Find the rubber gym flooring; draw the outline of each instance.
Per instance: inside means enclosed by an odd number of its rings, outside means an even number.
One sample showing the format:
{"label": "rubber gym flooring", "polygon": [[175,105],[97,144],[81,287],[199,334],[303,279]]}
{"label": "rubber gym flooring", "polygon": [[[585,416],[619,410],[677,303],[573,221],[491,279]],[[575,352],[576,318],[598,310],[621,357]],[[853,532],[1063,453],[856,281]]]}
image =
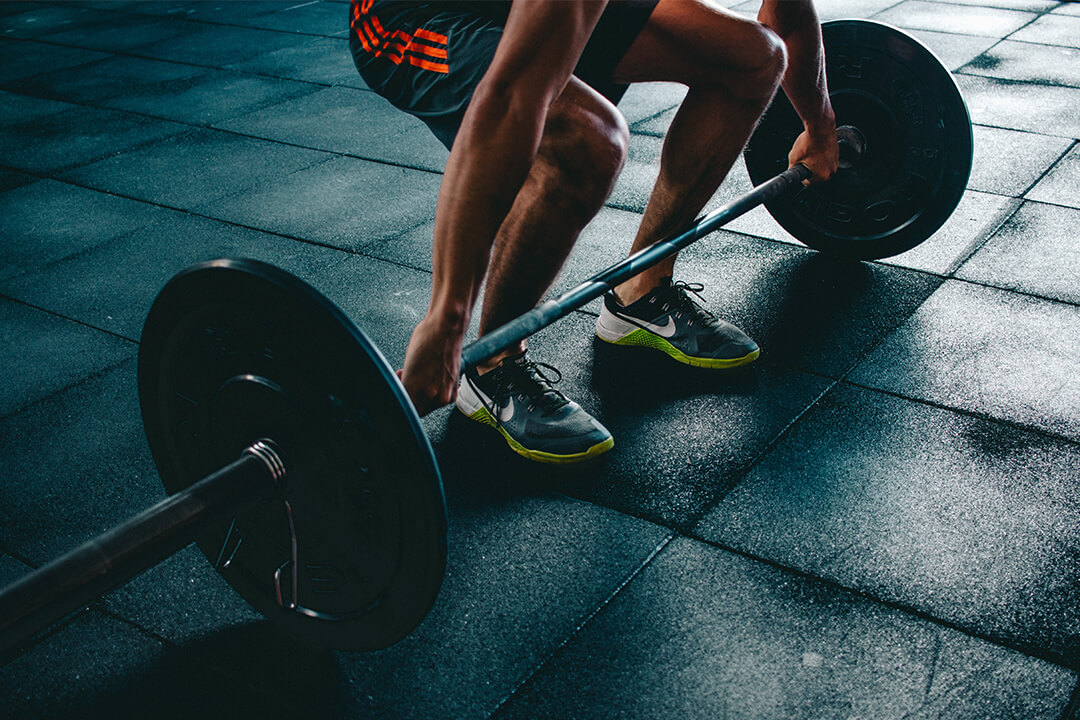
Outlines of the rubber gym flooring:
{"label": "rubber gym flooring", "polygon": [[[934,49],[953,73],[974,119],[975,161],[967,192],[948,224],[917,249],[883,261],[854,263],[828,259],[792,241],[760,208],[685,252],[681,278],[704,283],[708,306],[746,329],[764,348],[761,360],[744,371],[710,374],[593,340],[593,303],[534,337],[532,353],[562,369],[562,390],[596,414],[615,434],[616,447],[603,462],[568,470],[528,465],[485,430],[446,407],[423,420],[443,468],[449,511],[449,563],[441,595],[421,627],[389,649],[364,654],[315,650],[284,639],[223,582],[193,545],[61,623],[0,671],[0,717],[770,718],[1076,718],[1080,692],[1080,243],[1080,5],[1049,0],[820,0],[821,16],[872,18],[902,27]],[[367,90],[350,63],[345,2],[74,1],[0,3],[0,584],[14,579],[164,497],[141,426],[135,378],[140,326],[155,295],[172,275],[194,262],[220,256],[253,256],[296,273],[341,306],[397,365],[430,289],[432,220],[446,152],[422,127]],[[567,288],[625,254],[655,174],[662,137],[683,94],[675,85],[634,86],[620,105],[632,128],[631,158],[612,198],[577,246],[555,290]],[[713,206],[749,187],[740,164],[713,200]]]}

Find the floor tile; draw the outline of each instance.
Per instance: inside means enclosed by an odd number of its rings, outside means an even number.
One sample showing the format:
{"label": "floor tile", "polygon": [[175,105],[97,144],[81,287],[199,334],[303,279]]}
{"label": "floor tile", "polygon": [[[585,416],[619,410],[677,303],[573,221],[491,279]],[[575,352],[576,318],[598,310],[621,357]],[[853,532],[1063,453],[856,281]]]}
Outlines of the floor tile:
{"label": "floor tile", "polygon": [[17,126],[67,110],[76,109],[75,105],[54,100],[25,96],[20,94],[0,91],[0,128],[6,129],[11,126]]}
{"label": "floor tile", "polygon": [[115,16],[107,12],[81,7],[75,4],[63,3],[59,4],[44,4],[30,5],[23,11],[0,16],[0,35],[19,38],[36,37],[49,33],[85,26],[89,26],[106,23]]}
{"label": "floor tile", "polygon": [[65,179],[151,202],[187,209],[231,195],[252,186],[325,161],[330,157],[326,154],[213,130],[197,130],[141,149],[85,166],[65,174]]}
{"label": "floor tile", "polygon": [[1060,0],[933,0],[959,4],[1026,11],[1041,13],[1049,11],[1060,4]]}
{"label": "floor tile", "polygon": [[236,132],[304,146],[438,172],[444,168],[449,153],[422,122],[392,107],[387,101],[371,92],[342,87],[331,87],[309,95],[220,123],[218,127]]}
{"label": "floor tile", "polygon": [[635,133],[631,135],[626,163],[607,202],[609,206],[642,214],[645,208],[659,172],[659,163],[663,142],[662,137]]}
{"label": "floor tile", "polygon": [[14,171],[0,168],[0,192],[22,186],[37,181],[35,177]]}
{"label": "floor tile", "polygon": [[882,263],[947,275],[974,250],[982,245],[989,236],[1015,211],[1020,201],[1007,197],[968,190],[961,199],[960,203],[939,230],[914,248],[898,255],[882,259]]}
{"label": "floor tile", "polygon": [[108,157],[124,156],[132,149],[187,132],[188,128],[179,124],[120,112],[89,107],[76,107],[67,111],[21,124],[9,126],[0,137],[0,163],[35,173],[51,174]]}
{"label": "floor tile", "polygon": [[155,297],[174,274],[195,263],[222,257],[247,257],[269,262],[317,285],[320,277],[347,257],[344,253],[233,226],[181,212],[166,213],[160,221],[116,240],[0,284],[0,292],[133,340],[138,340],[147,313]]}
{"label": "floor tile", "polygon": [[[553,297],[569,290],[596,274],[627,257],[641,221],[641,214],[604,207],[582,232],[559,276],[548,294]],[[595,314],[599,314],[602,300],[597,299],[583,308]]]}
{"label": "floor tile", "polygon": [[920,41],[933,52],[947,69],[954,71],[972,60],[999,41],[995,38],[956,34],[952,32],[940,32],[924,30],[908,30],[908,34]]}
{"label": "floor tile", "polygon": [[10,556],[0,552],[0,587],[5,587],[10,583],[20,578],[32,570],[30,567]]}
{"label": "floor tile", "polygon": [[1060,1],[1055,4],[1057,5],[1052,12],[1053,15],[1080,16],[1080,7],[1071,2],[1062,2]]}
{"label": "floor tile", "polygon": [[42,41],[57,44],[110,52],[126,52],[195,32],[201,29],[201,25],[168,19],[120,14],[110,14],[105,22],[97,22],[39,36]]}
{"label": "floor tile", "polygon": [[105,334],[63,318],[5,299],[0,299],[0,375],[7,379],[0,387],[0,417],[7,416],[28,405],[133,356],[137,348],[131,343]]}
{"label": "floor tile", "polygon": [[[570,342],[537,344],[536,359],[550,360],[563,374],[566,393],[595,415],[612,432],[616,445],[594,471],[568,476],[562,488],[575,496],[679,529],[695,521],[736,483],[740,475],[782,430],[823,392],[829,382],[821,378],[768,365],[736,372],[706,373],[681,366],[666,358],[636,353],[631,355],[596,341],[593,357],[581,357]],[[643,384],[642,377],[663,378],[662,382]],[[557,327],[561,333],[575,326],[565,321]],[[514,471],[515,477],[528,477],[528,468]],[[584,331],[591,329],[592,322],[586,321]],[[587,381],[586,388],[573,387]]]}
{"label": "floor tile", "polygon": [[1080,186],[1080,146],[1074,145],[1068,154],[1063,157],[1036,186],[1027,193],[1027,198],[1044,202],[1068,206],[1074,208],[1080,208],[1080,195],[1077,191]]}
{"label": "floor tile", "polygon": [[151,715],[162,718],[178,718],[217,715],[241,716],[253,712],[265,716],[278,716],[284,709],[255,694],[244,684],[209,671],[204,657],[166,646],[122,621],[97,612],[89,612],[82,615],[37,647],[5,668],[0,675],[0,690],[5,696],[5,712],[11,712],[13,717],[73,717],[100,719]]}
{"label": "floor tile", "polygon": [[71,255],[152,223],[161,218],[162,210],[145,204],[50,180],[43,180],[0,193],[0,236],[6,239],[0,246],[0,278],[9,278],[26,270],[43,266],[51,261]]}
{"label": "floor tile", "polygon": [[639,134],[661,138],[665,136],[678,109],[674,107],[670,109],[651,116],[635,123],[632,129],[635,134]]}
{"label": "floor tile", "polygon": [[332,85],[356,81],[362,85],[349,49],[348,40],[340,38],[311,38],[309,41],[264,54],[250,60],[227,66],[228,69],[289,79]]}
{"label": "floor tile", "polygon": [[1040,45],[1005,40],[987,51],[959,70],[965,73],[998,78],[1080,87],[1080,53],[1077,49],[1051,45]]}
{"label": "floor tile", "polygon": [[823,21],[852,18],[868,18],[881,11],[897,4],[897,0],[838,0],[834,1],[821,3],[820,18]]}
{"label": "floor tile", "polygon": [[162,83],[187,79],[206,73],[205,69],[190,65],[126,56],[109,56],[102,60],[72,68],[67,68],[50,72],[42,72],[11,85],[12,89],[27,94],[89,104],[98,104],[104,100],[127,94],[142,95],[151,93]]}
{"label": "floor tile", "polygon": [[354,321],[396,369],[402,365],[408,341],[414,327],[426,313],[431,291],[431,274],[366,257],[352,256],[344,263],[317,274],[309,271],[302,276]]}
{"label": "floor tile", "polygon": [[978,124],[1033,132],[1069,138],[1080,138],[1080,89],[1033,84],[961,75],[956,80],[967,103],[973,122]]}
{"label": "floor tile", "polygon": [[1080,305],[1080,248],[1076,241],[1076,229],[1080,221],[1080,210],[1028,202],[956,273],[959,278],[1038,295]]}
{"label": "floor tile", "polygon": [[1067,305],[949,280],[903,326],[883,343],[850,375],[851,381],[907,396],[1022,424],[1067,438],[1080,439],[1080,359],[1074,349],[1080,346],[1080,307]]}
{"label": "floor tile", "polygon": [[[826,3],[820,3],[816,9],[821,20],[826,20],[850,18],[866,18],[896,4],[901,0],[831,0]],[[750,0],[746,2],[738,2],[738,0],[728,0],[724,5],[745,16],[756,17],[761,5],[761,0]]]}
{"label": "floor tile", "polygon": [[319,88],[310,84],[221,70],[212,70],[200,75],[175,79],[146,85],[119,96],[108,98],[102,104],[115,108],[197,125],[210,125],[315,91]]}
{"label": "floor tile", "polygon": [[443,718],[484,718],[649,557],[668,533],[654,525],[586,503],[548,495],[522,498],[491,495],[459,504],[451,500],[449,564],[443,588],[430,615],[418,629],[392,648],[370,654],[339,655],[339,662],[346,679],[351,717]]}
{"label": "floor tile", "polygon": [[49,44],[30,41],[5,41],[0,44],[0,85],[8,86],[17,80],[45,72],[83,65],[109,56],[105,53],[77,48],[59,47]]}
{"label": "floor tile", "polygon": [[1042,16],[1032,23],[1010,36],[1011,40],[1067,46],[1080,49],[1080,19],[1055,13]]}
{"label": "floor tile", "polygon": [[971,176],[968,185],[970,189],[1016,197],[1021,197],[1068,149],[1073,142],[1069,139],[978,125],[973,125],[974,156]]}
{"label": "floor tile", "polygon": [[34,8],[39,8],[43,6],[43,3],[38,2],[31,0],[11,0],[0,7],[0,17],[20,14]]}
{"label": "floor tile", "polygon": [[358,246],[357,250],[365,255],[390,261],[409,267],[431,272],[433,255],[434,220],[431,220],[399,235],[376,239]]}
{"label": "floor tile", "polygon": [[330,36],[345,36],[349,29],[349,8],[338,3],[316,2],[304,2],[275,12],[258,15],[249,22],[252,26],[288,32]]}
{"label": "floor tile", "polygon": [[1009,10],[967,6],[916,0],[909,0],[873,15],[872,19],[894,25],[901,28],[948,32],[953,32],[960,27],[964,30],[963,34],[1002,38],[1016,31],[1036,18],[1036,14]]}
{"label": "floor tile", "polygon": [[[260,623],[270,630],[270,623],[230,587],[196,545],[192,544],[102,597],[102,603],[108,611],[169,642],[179,645],[194,645],[216,638],[224,644],[229,637],[239,635],[245,626]],[[140,508],[132,508],[133,514]]]}
{"label": "floor tile", "polygon": [[296,4],[295,0],[218,0],[214,2],[190,2],[186,0],[167,0],[149,3],[139,0],[128,11],[140,14],[161,15],[209,23],[229,25],[246,25],[256,18],[265,14],[278,11]]}
{"label": "floor tile", "polygon": [[246,193],[196,209],[203,214],[248,226],[310,240],[345,249],[353,249],[373,240],[396,235],[433,218],[441,176],[433,173],[394,167],[348,158],[337,158],[277,180],[266,183]]}
{"label": "floor tile", "polygon": [[[230,25],[203,25],[205,29],[150,45],[139,47],[139,54],[155,58],[211,67],[217,67],[242,62],[279,49],[308,41],[304,36]],[[246,3],[237,3],[237,12],[244,13]]]}
{"label": "floor tile", "polygon": [[[0,490],[0,541],[7,549],[39,566],[113,527],[164,497],[164,491],[147,447],[137,398],[136,361],[133,357],[110,370],[45,399],[16,414],[0,420],[0,434],[4,439],[4,449],[0,456],[0,470],[5,478],[17,478],[19,482],[6,482]],[[48,506],[49,512],[34,511]]]}
{"label": "floor tile", "polygon": [[631,126],[681,104],[687,92],[687,87],[676,83],[638,83],[630,85],[617,107]]}
{"label": "floor tile", "polygon": [[1076,681],[1073,672],[1001,648],[691,540],[676,539],[499,710],[497,718],[571,717],[576,718],[656,717],[754,719],[807,717],[854,718],[1059,718]]}
{"label": "floor tile", "polygon": [[801,418],[792,430],[698,526],[697,532],[705,539],[924,613],[979,635],[1026,648],[1038,648],[1071,662],[1080,650],[1080,613],[1077,608],[1079,566],[1076,542],[1080,511],[1069,499],[1072,476],[1080,469],[1080,451],[1075,444],[842,384]]}

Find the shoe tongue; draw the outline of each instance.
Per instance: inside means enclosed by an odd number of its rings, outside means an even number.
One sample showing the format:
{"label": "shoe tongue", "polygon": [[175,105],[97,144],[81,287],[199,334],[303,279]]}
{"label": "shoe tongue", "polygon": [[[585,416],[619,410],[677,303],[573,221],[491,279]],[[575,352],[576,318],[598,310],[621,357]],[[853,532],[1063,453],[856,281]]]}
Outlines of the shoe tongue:
{"label": "shoe tongue", "polygon": [[567,400],[556,390],[552,386],[551,382],[532,364],[525,360],[525,352],[505,358],[501,366],[507,370],[512,372],[516,370],[529,378],[530,385],[534,383],[541,390],[532,397],[533,402],[547,411],[556,409],[566,404]]}

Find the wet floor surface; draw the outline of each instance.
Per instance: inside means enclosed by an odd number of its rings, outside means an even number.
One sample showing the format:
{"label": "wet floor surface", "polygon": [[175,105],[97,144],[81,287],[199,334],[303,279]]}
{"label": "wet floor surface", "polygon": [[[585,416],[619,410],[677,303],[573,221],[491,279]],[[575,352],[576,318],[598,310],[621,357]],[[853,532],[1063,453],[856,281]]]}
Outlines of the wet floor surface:
{"label": "wet floor surface", "polygon": [[[287,640],[231,589],[192,545],[52,628],[0,669],[1,717],[200,716],[450,718],[1077,718],[1080,694],[1080,246],[1072,234],[1080,220],[1080,5],[1049,0],[820,0],[822,18],[867,17],[902,27],[934,50],[956,78],[974,120],[975,158],[967,192],[950,220],[924,244],[895,258],[859,263],[820,256],[792,239],[760,208],[685,251],[680,278],[703,283],[706,304],[756,337],[764,354],[751,368],[714,374],[594,340],[595,301],[533,338],[532,355],[562,370],[561,388],[612,429],[617,445],[602,461],[564,469],[527,464],[490,431],[446,407],[422,420],[441,465],[449,514],[449,564],[435,608],[415,631],[388,649],[363,654],[318,650]],[[279,266],[317,287],[372,337],[395,367],[429,298],[434,206],[448,152],[424,128],[368,90],[350,63],[345,2],[40,1],[0,3],[0,585],[5,584],[166,496],[142,430],[136,375],[139,334],[151,302],[169,278],[192,263],[217,257],[252,257]],[[608,204],[581,238],[554,290],[567,289],[625,254],[655,178],[662,139],[685,92],[674,85],[632,87],[620,105],[633,131],[629,162]],[[737,165],[711,207],[750,188]]]}

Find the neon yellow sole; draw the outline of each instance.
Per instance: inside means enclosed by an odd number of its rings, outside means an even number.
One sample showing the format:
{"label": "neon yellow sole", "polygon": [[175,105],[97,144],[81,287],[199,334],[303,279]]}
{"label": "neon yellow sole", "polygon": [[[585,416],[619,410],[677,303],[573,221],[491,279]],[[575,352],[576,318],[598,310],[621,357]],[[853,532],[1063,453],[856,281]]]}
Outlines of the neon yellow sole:
{"label": "neon yellow sole", "polygon": [[612,344],[626,346],[636,346],[652,348],[663,352],[675,360],[686,365],[697,367],[713,369],[729,369],[747,365],[757,359],[760,355],[760,349],[756,349],[744,356],[738,358],[722,359],[692,357],[687,355],[669,343],[661,337],[644,329],[638,329],[617,340],[608,340],[599,335],[600,339]]}
{"label": "neon yellow sole", "polygon": [[614,445],[614,438],[610,437],[580,453],[570,454],[557,454],[528,449],[522,445],[508,434],[502,426],[498,424],[485,407],[482,407],[467,417],[473,420],[497,429],[514,452],[530,460],[538,462],[553,464],[568,464],[582,462],[597,457],[610,450]]}

